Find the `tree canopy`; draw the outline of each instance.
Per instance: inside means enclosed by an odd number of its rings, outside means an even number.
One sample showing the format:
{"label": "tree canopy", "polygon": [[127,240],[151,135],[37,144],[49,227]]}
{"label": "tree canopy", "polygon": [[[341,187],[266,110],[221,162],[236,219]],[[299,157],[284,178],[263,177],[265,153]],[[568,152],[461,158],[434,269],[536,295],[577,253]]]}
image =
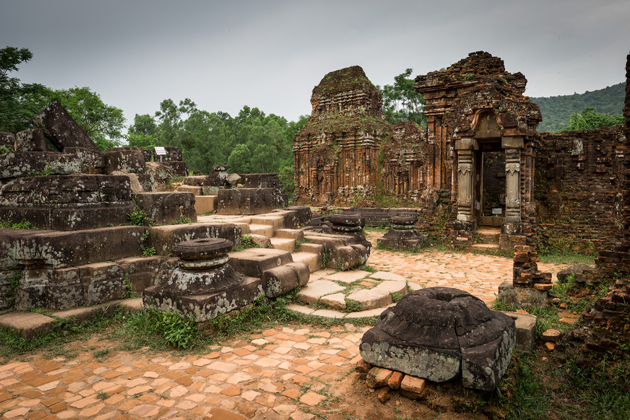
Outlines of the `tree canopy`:
{"label": "tree canopy", "polygon": [[623,124],[625,120],[623,115],[611,115],[603,113],[598,113],[594,107],[587,107],[580,112],[572,114],[570,118],[570,124],[566,127],[558,131],[560,133],[570,131],[583,131],[594,130],[605,127],[611,127],[616,125]]}
{"label": "tree canopy", "polygon": [[17,77],[10,77],[10,72],[17,72],[19,64],[27,62],[32,59],[32,54],[28,49],[24,48],[20,49],[12,47],[7,47],[0,50],[0,131],[6,131],[14,133],[33,127],[32,117],[42,109],[42,102],[38,102],[46,91],[45,85],[37,84],[23,84]]}
{"label": "tree canopy", "polygon": [[191,99],[187,98],[177,103],[170,98],[160,102],[159,110],[152,114],[136,115],[133,123],[129,128],[127,137],[130,145],[142,147],[161,146],[178,146],[182,151],[183,157],[191,170],[206,174],[210,172],[215,165],[228,164],[230,173],[279,173],[284,191],[291,194],[293,183],[293,160],[292,147],[294,135],[306,124],[309,116],[303,116],[296,122],[291,122],[282,117],[272,114],[266,115],[261,109],[244,106],[234,118],[225,112],[210,112],[199,109]]}
{"label": "tree canopy", "polygon": [[615,115],[620,115],[624,106],[625,92],[625,83],[620,83],[615,85],[598,90],[581,94],[549,97],[531,97],[531,101],[539,105],[543,118],[537,129],[540,132],[556,132],[562,129],[571,123],[570,119],[572,114],[579,113],[586,108],[591,107],[596,108],[597,112]]}
{"label": "tree canopy", "polygon": [[407,68],[404,72],[394,77],[394,85],[384,85],[383,87],[377,86],[383,97],[383,111],[388,121],[393,124],[402,121],[413,121],[420,125],[426,125],[426,118],[423,111],[423,106],[427,103],[421,95],[414,90],[414,80],[410,78],[412,72],[412,68]]}

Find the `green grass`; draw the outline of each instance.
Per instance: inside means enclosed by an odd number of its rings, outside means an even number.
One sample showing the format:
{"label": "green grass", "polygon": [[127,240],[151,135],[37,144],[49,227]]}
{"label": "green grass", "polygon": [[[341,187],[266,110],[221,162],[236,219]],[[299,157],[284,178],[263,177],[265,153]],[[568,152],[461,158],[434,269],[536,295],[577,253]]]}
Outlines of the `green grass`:
{"label": "green grass", "polygon": [[594,259],[598,256],[595,254],[590,255],[564,251],[542,251],[537,255],[542,263],[575,265],[581,263],[592,265],[594,266]]}

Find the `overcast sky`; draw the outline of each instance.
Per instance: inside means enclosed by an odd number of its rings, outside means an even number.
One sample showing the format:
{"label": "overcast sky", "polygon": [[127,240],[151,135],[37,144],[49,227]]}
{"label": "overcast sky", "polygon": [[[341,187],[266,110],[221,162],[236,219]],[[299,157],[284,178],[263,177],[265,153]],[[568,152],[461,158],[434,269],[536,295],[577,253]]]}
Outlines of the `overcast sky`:
{"label": "overcast sky", "polygon": [[35,55],[14,74],[24,82],[37,82],[56,89],[87,86],[101,95],[105,103],[121,108],[130,124],[136,114],[154,113],[162,100],[190,98],[202,109],[212,112],[221,110],[234,115],[245,105],[294,120],[310,111],[310,93],[327,72],[359,64],[374,84],[392,84],[394,76],[412,67],[414,76],[450,66],[474,51],[484,50],[503,59],[508,72],[522,72],[528,80],[526,96],[555,96],[595,90],[624,81],[626,56],[630,49],[630,1],[584,0],[533,0],[343,1],[320,1],[100,0],[0,0],[0,46],[27,48]]}

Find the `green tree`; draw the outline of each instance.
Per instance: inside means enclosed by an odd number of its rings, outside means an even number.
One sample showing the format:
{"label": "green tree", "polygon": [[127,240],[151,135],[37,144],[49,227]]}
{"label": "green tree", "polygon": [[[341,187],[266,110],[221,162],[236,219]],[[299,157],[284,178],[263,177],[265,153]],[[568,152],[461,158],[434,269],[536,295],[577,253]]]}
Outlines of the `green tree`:
{"label": "green tree", "polygon": [[104,150],[119,146],[123,137],[122,131],[124,127],[125,120],[122,110],[116,107],[105,104],[101,99],[99,94],[93,91],[88,87],[74,87],[74,88],[49,91],[48,96],[50,102],[59,101],[79,125],[101,150]]}
{"label": "green tree", "polygon": [[134,147],[149,148],[157,145],[157,138],[156,133],[157,129],[157,125],[153,117],[147,114],[141,115],[136,114],[134,118],[134,123],[128,127],[128,133],[126,137],[129,146]]}
{"label": "green tree", "polygon": [[572,114],[570,118],[570,125],[558,131],[560,133],[570,131],[585,131],[594,130],[605,127],[610,127],[621,124],[625,122],[623,115],[611,115],[602,113],[598,113],[594,107],[587,107],[580,112]]}
{"label": "green tree", "polygon": [[24,48],[20,49],[12,47],[7,47],[0,50],[0,131],[8,131],[14,133],[33,127],[32,119],[41,109],[47,105],[44,96],[47,91],[46,87],[40,84],[22,84],[18,78],[10,77],[9,73],[17,71],[19,64],[27,62],[32,58],[32,54],[28,49]]}
{"label": "green tree", "polygon": [[394,78],[394,85],[385,85],[381,88],[377,86],[383,97],[383,110],[387,120],[393,124],[402,121],[413,121],[420,125],[426,125],[426,118],[423,111],[423,106],[427,103],[421,95],[414,90],[414,80],[410,78],[413,70],[409,68],[402,73]]}
{"label": "green tree", "polygon": [[250,167],[251,153],[247,145],[243,144],[238,144],[234,149],[228,159],[228,163],[229,167],[231,173],[245,174],[250,173]]}

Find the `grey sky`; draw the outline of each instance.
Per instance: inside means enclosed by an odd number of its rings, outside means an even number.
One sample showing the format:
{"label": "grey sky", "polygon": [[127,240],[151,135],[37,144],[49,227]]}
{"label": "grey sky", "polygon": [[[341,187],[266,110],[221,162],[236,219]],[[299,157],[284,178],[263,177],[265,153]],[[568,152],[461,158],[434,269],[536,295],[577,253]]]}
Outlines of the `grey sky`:
{"label": "grey sky", "polygon": [[630,48],[630,1],[585,0],[503,1],[478,0],[436,1],[282,1],[114,0],[0,0],[0,46],[27,47],[35,56],[15,74],[24,82],[38,82],[53,88],[88,87],[100,94],[105,103],[121,108],[130,123],[135,114],[154,113],[162,100],[191,98],[202,110],[227,112],[234,116],[244,104],[294,120],[301,114],[310,114],[310,93],[328,71],[360,64],[374,84],[393,84],[393,77],[411,66],[414,76],[447,67],[474,51],[483,50],[502,58],[509,72],[521,72],[528,78],[528,96],[553,96],[598,89],[624,81],[625,60]]}

